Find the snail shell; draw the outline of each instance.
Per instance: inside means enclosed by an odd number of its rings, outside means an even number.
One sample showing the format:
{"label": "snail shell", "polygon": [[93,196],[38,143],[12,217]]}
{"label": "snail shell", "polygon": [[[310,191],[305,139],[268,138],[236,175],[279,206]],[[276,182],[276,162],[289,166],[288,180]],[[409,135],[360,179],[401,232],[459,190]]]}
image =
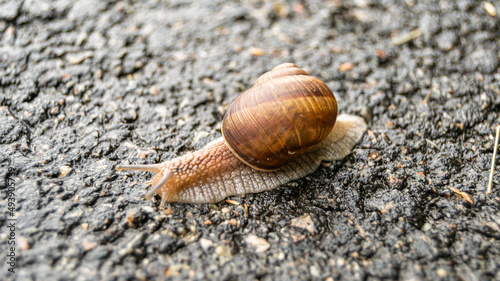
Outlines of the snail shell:
{"label": "snail shell", "polygon": [[223,134],[227,141],[222,138],[216,139],[199,150],[159,164],[143,165],[118,165],[115,170],[139,170],[157,173],[150,182],[153,187],[146,195],[147,200],[157,193],[162,197],[160,208],[164,207],[165,202],[213,203],[221,200],[228,196],[265,191],[302,177],[315,171],[323,161],[340,160],[349,154],[356,143],[360,140],[368,127],[362,117],[342,114],[337,117],[337,105],[332,93],[324,83],[292,64],[283,64],[261,76],[256,82],[253,87],[234,100],[223,121]]}
{"label": "snail shell", "polygon": [[253,86],[235,99],[228,110],[223,120],[222,127],[222,134],[231,151],[242,161],[253,168],[270,171],[279,169],[288,160],[316,145],[328,135],[334,126],[337,115],[337,105],[335,97],[331,91],[324,83],[293,64],[287,63],[278,66],[261,76]]}

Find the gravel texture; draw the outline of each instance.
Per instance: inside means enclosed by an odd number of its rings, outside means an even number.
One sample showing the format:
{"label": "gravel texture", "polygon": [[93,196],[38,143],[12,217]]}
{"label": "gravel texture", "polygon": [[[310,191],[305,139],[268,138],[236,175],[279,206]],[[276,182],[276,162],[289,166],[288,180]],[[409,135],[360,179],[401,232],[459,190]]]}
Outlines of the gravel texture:
{"label": "gravel texture", "polygon": [[[320,1],[196,1],[0,0],[0,171],[1,189],[0,280],[424,280],[500,280],[500,164],[495,170],[493,194],[485,194],[493,150],[494,129],[500,122],[500,15],[486,10],[483,1],[386,0]],[[293,62],[327,83],[336,94],[341,112],[362,115],[369,124],[369,131],[346,160],[322,166],[314,174],[271,191],[234,197],[217,204],[168,204],[160,211],[158,198],[147,202],[143,197],[151,172],[114,172],[114,165],[129,163],[157,163],[198,149],[220,135],[220,124],[225,107],[263,73],[282,62]],[[9,232],[9,198],[15,199],[16,273],[8,272]],[[473,203],[468,202],[457,192],[467,192]],[[490,1],[499,12],[499,1]],[[10,197],[7,188],[16,188]]]}

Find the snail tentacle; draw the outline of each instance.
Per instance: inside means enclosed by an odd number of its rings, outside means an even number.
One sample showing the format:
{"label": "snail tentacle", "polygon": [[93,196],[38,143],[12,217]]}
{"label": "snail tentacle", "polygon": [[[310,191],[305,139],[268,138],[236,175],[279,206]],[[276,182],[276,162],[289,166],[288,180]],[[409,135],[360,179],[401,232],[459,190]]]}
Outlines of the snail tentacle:
{"label": "snail tentacle", "polygon": [[[173,175],[168,170],[164,170],[160,179],[153,187],[152,189],[145,194],[145,199],[148,200],[161,188],[171,179]],[[161,197],[165,197],[167,196],[163,196]]]}
{"label": "snail tentacle", "polygon": [[133,170],[144,171],[155,172],[159,172],[161,168],[161,164],[149,164],[145,165],[117,165],[114,169],[118,171],[123,170]]}

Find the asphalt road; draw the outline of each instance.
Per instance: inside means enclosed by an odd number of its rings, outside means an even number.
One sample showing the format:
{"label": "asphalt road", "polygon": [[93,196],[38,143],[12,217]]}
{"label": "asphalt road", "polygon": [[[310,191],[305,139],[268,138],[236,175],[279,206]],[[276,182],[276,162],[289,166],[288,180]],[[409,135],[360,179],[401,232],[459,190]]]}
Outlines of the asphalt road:
{"label": "asphalt road", "polygon": [[[494,129],[500,122],[500,2],[491,0],[492,7],[482,1],[381,1],[367,0],[345,1],[121,1],[16,0],[0,2],[0,219],[0,280],[432,280],[500,280],[500,164],[496,169],[492,194],[485,194],[493,151]],[[340,111],[365,117],[369,131],[346,159],[321,166],[315,173],[270,191],[233,197],[216,204],[166,204],[164,211],[159,208],[159,197],[149,201],[143,199],[151,172],[114,172],[115,165],[129,163],[158,163],[197,150],[220,135],[220,123],[226,106],[266,71],[283,62],[293,62],[324,81],[336,94]]]}

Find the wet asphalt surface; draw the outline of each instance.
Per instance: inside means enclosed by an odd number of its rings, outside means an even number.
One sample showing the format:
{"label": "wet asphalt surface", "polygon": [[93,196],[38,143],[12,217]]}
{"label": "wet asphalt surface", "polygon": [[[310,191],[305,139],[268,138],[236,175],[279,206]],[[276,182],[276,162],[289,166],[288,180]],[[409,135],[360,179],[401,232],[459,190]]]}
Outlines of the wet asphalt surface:
{"label": "wet asphalt surface", "polygon": [[[493,193],[485,194],[493,150],[494,127],[500,123],[500,16],[485,8],[483,1],[462,0],[454,1],[265,1],[77,1],[17,0],[0,2],[0,173],[2,197],[0,208],[1,280],[426,280],[500,280],[500,164],[495,171]],[[271,191],[228,198],[234,201],[211,204],[166,204],[164,211],[159,209],[159,197],[147,202],[143,197],[151,172],[115,172],[114,165],[126,163],[157,163],[194,151],[220,135],[220,124],[226,105],[253,83],[262,73],[283,62],[293,62],[326,82],[338,98],[340,112],[364,116],[370,129],[348,158],[321,167],[311,175]],[[15,273],[8,272],[9,232],[9,198],[14,198],[16,256]],[[465,192],[473,203],[467,201],[455,191]],[[498,12],[500,3],[492,1]]]}

